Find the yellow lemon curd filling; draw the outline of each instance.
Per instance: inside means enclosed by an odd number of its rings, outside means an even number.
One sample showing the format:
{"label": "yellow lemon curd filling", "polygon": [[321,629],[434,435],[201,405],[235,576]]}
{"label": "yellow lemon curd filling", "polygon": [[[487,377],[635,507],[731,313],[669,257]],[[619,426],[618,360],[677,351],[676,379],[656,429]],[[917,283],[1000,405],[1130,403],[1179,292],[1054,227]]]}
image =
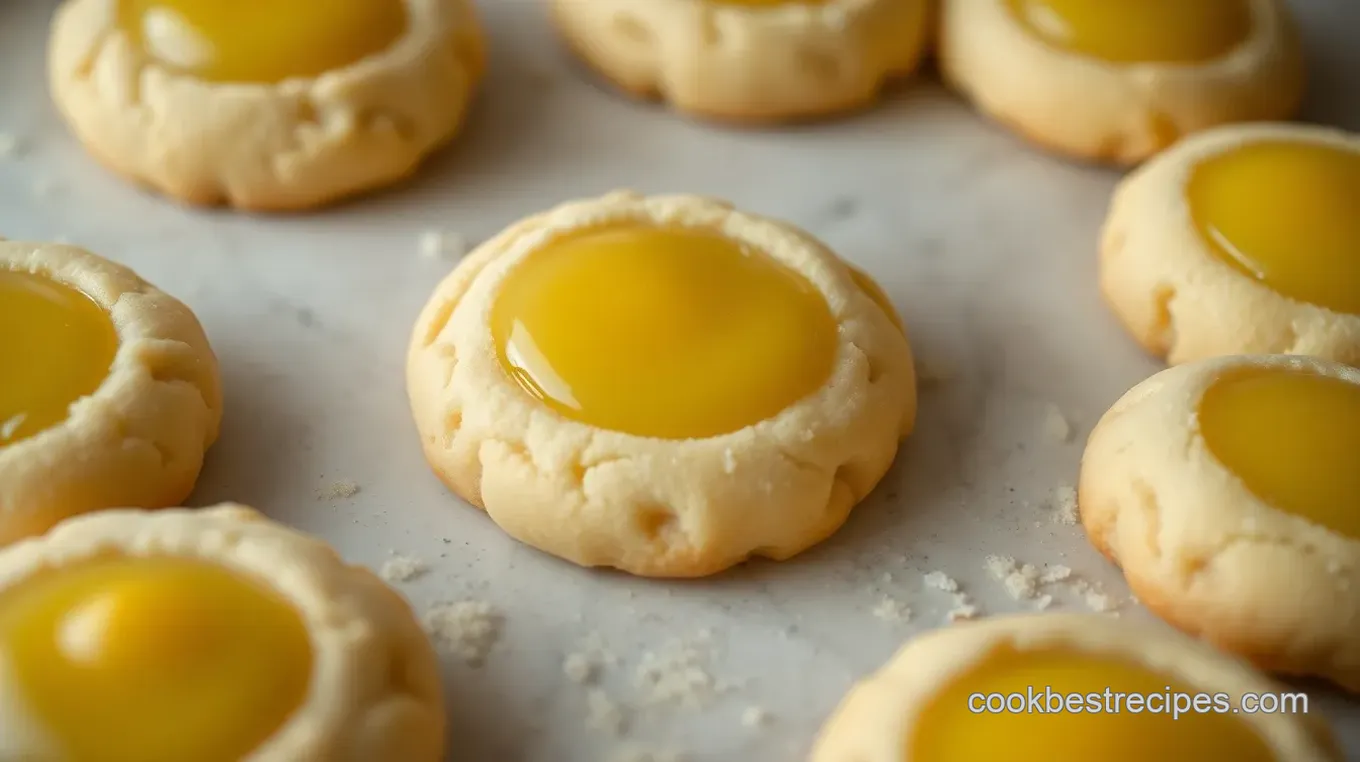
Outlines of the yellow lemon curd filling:
{"label": "yellow lemon curd filling", "polygon": [[1009,9],[1028,31],[1047,43],[1065,50],[1117,63],[1197,63],[1220,57],[1247,39],[1253,22],[1247,0],[1006,0]]}
{"label": "yellow lemon curd filling", "polygon": [[1302,517],[1348,537],[1360,539],[1360,401],[1360,385],[1303,371],[1279,369],[1257,369],[1239,372],[1216,381],[1205,392],[1199,406],[1199,430],[1210,452],[1256,495],[1275,508]]}
{"label": "yellow lemon curd filling", "polygon": [[1195,226],[1212,251],[1233,267],[1283,295],[1342,313],[1360,314],[1360,190],[1360,150],[1312,142],[1279,140],[1250,143],[1206,159],[1193,168],[1187,187],[1187,198]]}
{"label": "yellow lemon curd filling", "polygon": [[[1149,762],[1153,760],[1233,760],[1237,762],[1275,762],[1275,756],[1255,731],[1232,715],[1183,713],[1175,720],[1170,704],[1161,712],[1169,691],[1195,695],[1199,692],[1125,657],[1058,647],[1024,651],[1005,646],[958,675],[931,698],[906,740],[906,757],[916,762],[973,762],[1004,759],[1010,762]],[[1027,700],[1031,689],[1042,703],[1047,688],[1066,702],[1068,694],[1080,694],[1079,705],[1096,711],[1040,713],[974,712],[986,708],[986,696],[1019,694]],[[1153,698],[1152,712],[1140,704],[1134,713],[1121,693]],[[1053,698],[1050,705],[1056,709],[1060,698]],[[993,710],[1002,699],[992,699]]]}
{"label": "yellow lemon curd filling", "polygon": [[67,419],[71,404],[97,390],[108,374],[118,346],[118,337],[110,315],[86,294],[42,275],[0,268],[0,447],[25,439]]}
{"label": "yellow lemon curd filling", "polygon": [[568,235],[531,254],[508,274],[492,307],[491,328],[503,367],[526,391],[566,417],[601,428],[643,436],[674,439],[703,438],[732,432],[769,418],[820,388],[830,376],[837,348],[837,325],[821,293],[801,276],[764,253],[712,231],[636,225],[609,227]]}
{"label": "yellow lemon curd filling", "polygon": [[151,57],[171,69],[213,82],[276,83],[286,79],[312,77],[353,64],[392,45],[406,32],[408,20],[404,0],[344,0],[340,2],[259,0],[118,0],[118,20],[122,29]]}
{"label": "yellow lemon curd filling", "polygon": [[286,601],[263,586],[219,565],[190,559],[109,557],[44,571],[0,595],[0,670],[7,695],[19,697],[21,715],[30,717],[70,762],[237,762],[269,738],[302,703],[310,680],[312,654],[309,636],[298,612]]}

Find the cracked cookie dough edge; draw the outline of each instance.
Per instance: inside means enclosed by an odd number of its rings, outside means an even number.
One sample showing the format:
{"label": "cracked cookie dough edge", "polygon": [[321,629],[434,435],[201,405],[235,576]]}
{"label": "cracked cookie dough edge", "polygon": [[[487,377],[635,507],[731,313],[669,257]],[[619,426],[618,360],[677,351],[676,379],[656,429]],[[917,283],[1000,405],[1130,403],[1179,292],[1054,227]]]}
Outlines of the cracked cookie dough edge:
{"label": "cracked cookie dough edge", "polygon": [[[810,757],[811,762],[899,762],[923,712],[948,684],[1000,648],[1032,649],[1065,648],[1124,657],[1183,682],[1187,687],[1208,693],[1227,692],[1235,702],[1244,694],[1279,692],[1283,687],[1238,661],[1157,623],[1136,625],[1095,614],[1015,614],[976,621],[926,633],[907,642],[885,665],[853,686],[821,730]],[[1254,728],[1280,758],[1308,762],[1341,762],[1341,754],[1327,724],[1311,715],[1236,714],[1237,718]]]}
{"label": "cracked cookie dough edge", "polygon": [[1278,356],[1221,357],[1164,371],[1135,386],[1107,412],[1093,432],[1083,457],[1079,485],[1081,521],[1091,543],[1121,568],[1133,592],[1146,607],[1179,628],[1276,672],[1324,676],[1353,691],[1360,687],[1360,542],[1267,505],[1211,454],[1198,431],[1198,406],[1204,391],[1219,378],[1252,368],[1302,369],[1360,384],[1360,370],[1313,358]]}
{"label": "cracked cookie dough edge", "polygon": [[387,50],[313,79],[290,79],[277,84],[212,83],[171,71],[151,60],[117,27],[115,0],[68,0],[59,8],[53,23],[47,72],[53,97],[65,120],[92,156],[119,174],[186,203],[266,211],[305,210],[395,182],[414,173],[423,158],[457,134],[484,71],[484,41],[475,12],[469,0],[404,0],[409,14],[408,31]]}
{"label": "cracked cookie dough edge", "polygon": [[197,479],[206,451],[218,436],[223,406],[218,364],[198,320],[187,306],[138,277],[132,270],[76,247],[56,244],[0,241],[0,267],[43,275],[89,295],[110,317],[120,341],[108,375],[94,393],[73,403],[67,419],[32,436],[0,448],[0,545],[44,531],[68,516],[104,508],[132,505],[155,508],[177,505],[189,495]]}
{"label": "cracked cookie dough edge", "polygon": [[574,53],[604,78],[637,97],[660,98],[682,112],[720,121],[759,123],[812,120],[863,108],[875,102],[886,81],[911,75],[922,58],[931,29],[929,0],[833,0],[821,5],[792,4],[774,8],[746,8],[701,0],[598,0],[589,3],[553,0],[553,17],[560,36]]}
{"label": "cracked cookie dough edge", "polygon": [[253,509],[234,503],[201,509],[111,510],[70,519],[40,538],[29,539],[0,552],[0,593],[43,571],[110,553],[138,556],[169,556],[217,562],[276,592],[298,608],[309,634],[314,654],[311,684],[303,703],[270,739],[243,762],[289,762],[300,759],[356,762],[383,759],[435,762],[442,758],[444,725],[443,699],[436,656],[408,603],[365,568],[349,565],[325,542],[268,520]]}
{"label": "cracked cookie dough edge", "polygon": [[1289,124],[1256,124],[1220,128],[1190,138],[1132,173],[1117,186],[1100,239],[1099,283],[1103,297],[1125,327],[1146,350],[1175,364],[1231,354],[1304,354],[1360,366],[1360,315],[1340,313],[1286,296],[1227,265],[1209,247],[1195,227],[1185,192],[1195,167],[1209,158],[1245,145],[1268,140],[1300,140],[1360,151],[1360,136],[1334,128]]}
{"label": "cracked cookie dough edge", "polygon": [[1219,58],[1190,66],[1151,63],[1121,64],[1055,48],[1028,31],[1005,6],[1005,0],[943,0],[939,65],[946,80],[983,112],[1044,149],[1086,160],[1123,165],[1138,164],[1186,135],[1224,123],[1288,118],[1296,111],[1303,97],[1305,70],[1298,32],[1282,0],[1249,0],[1253,28],[1245,41]]}
{"label": "cracked cookie dough edge", "polygon": [[[408,357],[408,391],[427,461],[452,491],[485,510],[510,536],[583,566],[610,566],[643,576],[690,577],[714,573],[754,555],[783,559],[798,553],[832,533],[884,475],[914,423],[916,402],[910,345],[877,303],[854,283],[847,265],[813,238],[792,226],[736,211],[723,202],[692,196],[644,196],[620,191],[601,198],[568,203],[520,222],[475,251],[438,287],[417,322]],[[651,439],[603,430],[562,417],[523,392],[501,369],[487,324],[496,287],[516,262],[562,234],[610,221],[674,224],[718,231],[759,248],[804,276],[825,295],[839,327],[836,364],[826,385],[773,418],[726,435],[696,440]]]}

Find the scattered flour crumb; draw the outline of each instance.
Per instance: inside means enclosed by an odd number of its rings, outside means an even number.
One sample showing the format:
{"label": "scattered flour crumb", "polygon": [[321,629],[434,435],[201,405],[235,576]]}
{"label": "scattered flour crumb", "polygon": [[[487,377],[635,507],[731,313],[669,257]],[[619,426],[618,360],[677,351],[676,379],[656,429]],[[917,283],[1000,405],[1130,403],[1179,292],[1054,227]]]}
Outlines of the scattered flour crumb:
{"label": "scattered flour crumb", "polygon": [[953,622],[975,619],[980,615],[980,611],[977,606],[973,604],[967,595],[963,593],[957,593],[954,597],[954,606],[947,614],[947,620],[952,623]]}
{"label": "scattered flour crumb", "polygon": [[483,663],[499,639],[503,621],[502,615],[488,602],[468,600],[460,602],[435,604],[426,612],[425,625],[438,649],[458,657],[470,666],[477,667]]}
{"label": "scattered flour crumb", "polygon": [[1112,598],[1101,590],[1098,585],[1087,580],[1077,578],[1071,581],[1069,585],[1074,592],[1082,597],[1085,605],[1094,612],[1109,612],[1114,610],[1116,606]]}
{"label": "scattered flour crumb", "polygon": [[659,651],[644,653],[637,667],[636,683],[648,705],[678,705],[694,709],[705,707],[723,688],[708,670],[707,665],[711,659],[710,639],[704,632],[697,639],[673,641]]}
{"label": "scattered flour crumb", "polygon": [[875,617],[885,622],[902,623],[909,621],[911,616],[911,610],[899,601],[885,595],[872,612]]}
{"label": "scattered flour crumb", "polygon": [[422,232],[419,241],[419,251],[422,258],[432,260],[451,260],[460,258],[466,254],[468,246],[466,240],[460,235],[453,233],[433,229]]}
{"label": "scattered flour crumb", "polygon": [[1009,595],[1016,600],[1033,600],[1039,595],[1040,573],[1032,564],[1020,564],[1011,556],[988,555],[985,560],[985,567],[994,578],[1003,583]]}
{"label": "scattered flour crumb", "polygon": [[959,585],[955,579],[940,571],[933,571],[924,575],[923,580],[926,587],[949,593],[955,593],[959,591]]}
{"label": "scattered flour crumb", "polygon": [[934,571],[924,574],[923,581],[926,587],[932,589],[953,594],[954,606],[946,615],[947,621],[952,622],[976,618],[980,615],[980,611],[967,594],[961,591],[959,583],[953,578],[941,571]]}
{"label": "scattered flour crumb", "polygon": [[351,480],[342,480],[333,483],[329,486],[317,489],[316,493],[317,499],[330,500],[344,499],[352,497],[360,491],[360,486],[355,482]]}
{"label": "scattered flour crumb", "polygon": [[421,559],[415,557],[403,555],[395,555],[384,562],[380,570],[381,578],[390,583],[396,583],[409,582],[422,576],[429,571],[428,564]]}
{"label": "scattered flour crumb", "polygon": [[1050,404],[1046,411],[1043,426],[1045,435],[1055,441],[1062,443],[1070,442],[1074,433],[1070,422],[1060,409],[1055,405]]}
{"label": "scattered flour crumb", "polygon": [[886,572],[881,575],[880,579],[880,583],[885,585],[892,584],[894,578],[891,572]]}
{"label": "scattered flour crumb", "polygon": [[772,715],[766,710],[759,706],[748,706],[744,711],[741,719],[742,725],[748,728],[759,728],[764,727],[770,724],[772,720]]}
{"label": "scattered flour crumb", "polygon": [[1062,525],[1071,526],[1078,524],[1078,513],[1077,494],[1075,488],[1069,485],[1059,486],[1054,492],[1052,504],[1054,512],[1054,521]]}
{"label": "scattered flour crumb", "polygon": [[622,734],[626,726],[625,716],[619,705],[600,688],[592,687],[586,692],[587,708],[586,724],[591,729],[616,737]]}
{"label": "scattered flour crumb", "polygon": [[563,662],[563,673],[572,681],[578,684],[593,684],[605,667],[616,667],[619,662],[617,655],[610,651],[599,632],[592,632],[582,640],[576,651],[565,655]]}
{"label": "scattered flour crumb", "polygon": [[1035,604],[1036,608],[1040,610],[1046,610],[1052,605],[1053,597],[1047,593],[1036,597]]}
{"label": "scattered flour crumb", "polygon": [[19,413],[0,423],[0,442],[11,438],[26,419],[27,413]]}
{"label": "scattered flour crumb", "polygon": [[1047,568],[1039,577],[1041,584],[1051,584],[1067,580],[1072,577],[1073,573],[1069,567],[1059,564]]}

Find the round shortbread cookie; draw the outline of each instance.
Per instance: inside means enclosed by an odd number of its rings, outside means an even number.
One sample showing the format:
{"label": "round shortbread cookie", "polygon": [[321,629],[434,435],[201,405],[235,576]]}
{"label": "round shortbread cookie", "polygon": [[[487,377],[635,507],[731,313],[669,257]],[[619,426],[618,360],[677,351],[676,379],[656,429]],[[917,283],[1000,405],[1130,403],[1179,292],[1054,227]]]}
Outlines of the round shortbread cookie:
{"label": "round shortbread cookie", "polygon": [[[48,77],[54,101],[78,138],[94,157],[123,176],[187,203],[272,211],[308,209],[395,182],[413,173],[423,158],[457,133],[484,69],[483,37],[470,0],[400,0],[406,21],[392,43],[374,53],[358,47],[359,58],[328,71],[267,81],[250,78],[255,71],[228,71],[211,80],[196,74],[214,59],[212,40],[198,38],[192,22],[179,20],[175,8],[183,2],[147,3],[138,26],[129,26],[117,0],[66,0],[53,21]],[[218,5],[201,10],[218,24],[236,28],[254,24],[251,61],[275,61],[257,48],[276,43],[279,14],[291,12],[268,6]],[[363,34],[363,19],[336,34]],[[139,41],[130,30],[139,29],[146,42]],[[252,19],[258,13],[274,14],[274,18]]]}
{"label": "round shortbread cookie", "polygon": [[559,33],[579,57],[617,86],[640,97],[659,97],[680,111],[734,122],[773,122],[802,120],[859,109],[874,101],[887,80],[912,74],[923,54],[929,29],[928,0],[823,0],[819,2],[745,3],[722,0],[551,0]]}
{"label": "round shortbread cookie", "polygon": [[[182,702],[220,715],[185,714],[185,723],[199,722],[219,733],[221,723],[262,711],[281,711],[275,730],[242,757],[242,762],[437,762],[443,758],[445,714],[437,657],[408,603],[367,569],[349,565],[325,542],[269,521],[251,508],[227,503],[210,509],[110,510],[70,519],[47,534],[0,551],[0,597],[10,605],[0,620],[0,645],[30,649],[43,647],[25,639],[22,616],[51,616],[46,607],[33,602],[39,594],[82,607],[69,613],[60,632],[66,658],[89,658],[83,669],[66,676],[74,689],[87,679],[91,696],[111,690],[99,672],[105,661],[133,658],[150,661],[144,681],[128,686],[120,701],[157,703],[156,690],[188,691]],[[280,670],[301,670],[296,694],[283,703],[245,691],[223,699],[199,694],[197,684],[186,685],[164,671],[183,672],[200,659],[240,659],[234,644],[195,630],[194,615],[212,621],[241,602],[224,598],[177,613],[169,624],[136,627],[136,622],[108,625],[120,617],[163,614],[167,603],[155,599],[157,575],[178,574],[193,580],[226,580],[248,586],[227,594],[262,598],[265,612],[281,607],[297,633],[274,620],[229,624],[229,631],[251,638],[252,647],[292,655],[297,647],[310,650],[310,664],[285,661]],[[0,656],[0,757],[7,759],[66,759],[72,743],[86,749],[100,721],[98,707],[74,698],[43,702],[43,694],[21,684],[41,676],[8,663],[8,648]],[[168,753],[170,733],[108,738],[119,750],[100,750],[130,760],[128,744],[141,745],[159,761]],[[105,575],[74,579],[75,588],[44,587],[53,577],[81,574],[92,565]],[[100,641],[119,637],[147,640],[143,645]],[[94,613],[104,628],[77,626]],[[72,725],[73,717],[93,718],[94,725]],[[233,680],[241,675],[211,673],[215,679]],[[185,645],[174,638],[198,638]]]}
{"label": "round shortbread cookie", "polygon": [[[1306,354],[1360,366],[1360,313],[1360,280],[1360,258],[1346,245],[1326,241],[1341,234],[1360,241],[1360,229],[1354,210],[1360,207],[1360,136],[1333,129],[1306,125],[1261,124],[1224,127],[1189,138],[1126,177],[1114,194],[1100,242],[1100,286],[1105,299],[1130,333],[1149,351],[1176,364],[1219,355],[1267,353]],[[1250,176],[1226,176],[1217,183],[1240,196],[1248,183],[1255,183],[1260,197],[1242,209],[1244,236],[1262,238],[1261,225],[1275,226],[1268,244],[1271,261],[1258,264],[1251,252],[1233,242],[1222,229],[1197,223],[1191,199],[1192,181],[1205,163],[1284,143],[1314,149],[1354,152],[1349,179],[1316,178],[1309,187],[1296,187],[1249,168]],[[1322,158],[1312,159],[1314,176],[1338,171],[1342,164]],[[1282,273],[1296,297],[1278,291],[1273,272]],[[1323,249],[1341,249],[1332,261],[1307,259],[1324,255]],[[1330,225],[1330,230],[1309,229],[1317,225]]]}
{"label": "round shortbread cookie", "polygon": [[[881,479],[915,420],[916,395],[910,346],[890,304],[876,285],[807,234],[791,226],[735,210],[723,202],[692,196],[646,197],[621,191],[596,199],[569,203],[517,223],[473,252],[439,285],[417,321],[408,356],[408,390],[426,458],[442,480],[466,501],[483,508],[510,536],[581,565],[614,567],[639,575],[687,578],[714,573],[752,556],[786,559],[830,535]],[[521,271],[539,279],[530,256],[593,231],[620,228],[691,235],[704,244],[732,245],[748,253],[744,265],[770,271],[826,316],[816,336],[775,332],[771,342],[796,355],[809,341],[825,347],[823,374],[779,408],[759,393],[744,403],[743,412],[761,409],[753,421],[732,419],[700,431],[691,420],[707,418],[712,409],[671,408],[671,398],[687,398],[689,388],[669,388],[666,400],[631,391],[640,383],[671,383],[648,369],[623,366],[589,407],[622,396],[635,405],[601,426],[573,412],[571,392],[527,391],[521,366],[538,362],[540,351],[531,341],[518,342],[512,378],[509,348],[499,346],[492,327],[497,305]],[[678,259],[665,261],[633,256],[599,272],[601,279],[634,265],[643,270],[651,296],[684,311],[683,322],[701,336],[686,352],[731,351],[696,304],[712,296],[706,289],[707,270],[684,270],[689,250],[682,243]],[[616,324],[646,324],[648,305],[633,303],[624,284],[587,281],[569,293],[577,313],[606,314]],[[708,367],[672,369],[715,399],[726,399],[723,375],[766,348],[754,345]],[[742,331],[785,306],[760,294],[773,311],[753,311],[742,291],[714,304]],[[660,415],[668,427],[665,431],[639,428]],[[569,382],[548,378],[543,385],[562,387]],[[649,352],[646,335],[633,349]],[[663,352],[647,362],[672,362]]]}
{"label": "round shortbread cookie", "polygon": [[1352,690],[1360,690],[1360,527],[1353,515],[1360,480],[1354,469],[1356,448],[1360,448],[1360,370],[1314,358],[1271,355],[1222,357],[1170,368],[1135,386],[1111,407],[1092,432],[1082,462],[1079,489],[1080,518],[1091,542],[1120,568],[1141,603],[1172,624],[1272,671],[1326,677]]}
{"label": "round shortbread cookie", "polygon": [[[28,362],[0,372],[0,470],[0,545],[42,532],[69,516],[128,504],[150,509],[179,505],[192,491],[208,448],[217,436],[223,411],[218,364],[198,321],[185,305],[142,280],[129,269],[73,246],[0,241],[0,280],[16,279],[0,314],[0,356],[12,351],[7,362],[28,358]],[[26,333],[23,328],[43,329],[22,304],[32,301],[44,307],[69,298],[101,335],[67,353],[59,346],[49,353],[43,335]],[[57,367],[88,376],[88,384],[71,386],[72,378],[36,376]],[[83,368],[72,352],[94,363],[93,354],[102,354],[100,367]],[[33,403],[44,407],[46,420],[39,421]],[[52,319],[66,321],[69,316],[51,312]],[[45,292],[22,300],[35,287]]]}
{"label": "round shortbread cookie", "polygon": [[[1212,758],[1277,762],[1340,762],[1342,757],[1326,725],[1309,714],[1237,712],[1248,695],[1271,697],[1284,689],[1242,663],[1161,625],[1130,623],[1095,614],[1026,614],[988,618],[933,631],[908,641],[885,666],[853,687],[823,728],[810,757],[813,762],[931,762],[997,759],[1058,761]],[[1047,690],[1060,698],[1062,709],[1055,712]],[[1129,696],[1147,700],[1135,712]],[[1196,700],[1215,712],[1190,710]]]}
{"label": "round shortbread cookie", "polygon": [[[1249,16],[1240,41],[1203,59],[1188,61],[1145,61],[1104,58],[1043,39],[1019,15],[1020,2],[1033,2],[1036,27],[1064,29],[1065,20],[1051,17],[1044,0],[944,0],[940,49],[941,70],[948,81],[983,112],[1044,148],[1083,159],[1127,165],[1142,161],[1189,134],[1225,123],[1286,118],[1296,110],[1302,98],[1305,71],[1298,36],[1282,0],[1242,0]],[[1122,0],[1129,13],[1147,14],[1152,11]]]}

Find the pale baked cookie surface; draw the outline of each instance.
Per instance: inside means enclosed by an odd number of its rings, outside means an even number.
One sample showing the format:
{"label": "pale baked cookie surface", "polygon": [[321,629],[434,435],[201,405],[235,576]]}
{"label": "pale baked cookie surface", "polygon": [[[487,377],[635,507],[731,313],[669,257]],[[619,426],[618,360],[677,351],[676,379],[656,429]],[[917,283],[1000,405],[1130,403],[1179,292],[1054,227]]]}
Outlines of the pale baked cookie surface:
{"label": "pale baked cookie surface", "polygon": [[1185,140],[1128,176],[1115,191],[1101,237],[1099,279],[1104,298],[1127,329],[1147,350],[1175,364],[1218,355],[1261,353],[1307,354],[1360,366],[1360,214],[1360,135],[1316,126],[1260,124],[1219,128]]}
{"label": "pale baked cookie surface", "polygon": [[983,112],[1047,149],[1084,159],[1124,164],[1138,163],[1189,134],[1224,123],[1286,118],[1296,110],[1303,93],[1304,65],[1297,33],[1282,0],[1114,0],[1102,3],[1082,3],[1069,0],[944,0],[940,50],[941,69],[947,80]]}
{"label": "pale baked cookie surface", "polygon": [[[811,755],[812,762],[975,762],[991,758],[1023,762],[1142,762],[1159,759],[1232,759],[1241,762],[1340,762],[1342,757],[1324,723],[1309,714],[1228,713],[1250,695],[1276,694],[1284,689],[1246,665],[1161,625],[1131,623],[1093,614],[1028,614],[989,618],[936,630],[909,641],[883,668],[854,686],[823,728]],[[1032,692],[1043,707],[1047,690],[1080,707],[1077,711],[1055,712],[1056,697],[1042,710],[1028,704]],[[1223,703],[1219,713],[1195,713],[1187,707],[1195,699],[1208,706],[1212,696]],[[1166,692],[1181,693],[1179,718],[1163,703]],[[1121,693],[1151,698],[1135,712],[1125,700]],[[1011,700],[1011,712],[997,710]]]}
{"label": "pale baked cookie surface", "polygon": [[348,565],[324,542],[268,521],[250,508],[227,504],[204,510],[106,511],[66,521],[47,535],[0,550],[0,726],[0,757],[7,759],[135,759],[141,762],[364,762],[437,762],[443,758],[444,713],[437,661],[431,645],[406,602],[368,570]]}
{"label": "pale baked cookie surface", "polygon": [[0,241],[0,545],[41,532],[71,515],[117,506],[166,507],[180,504],[192,492],[206,451],[217,437],[223,409],[217,362],[197,319],[185,305],[149,284],[127,268],[70,245]]}
{"label": "pale baked cookie surface", "polygon": [[470,0],[349,0],[338,8],[322,3],[282,6],[197,0],[66,0],[53,20],[48,76],[54,100],[79,139],[98,160],[125,176],[185,202],[262,210],[303,210],[397,181],[415,171],[422,158],[456,134],[483,70],[483,39]]}
{"label": "pale baked cookie surface", "polygon": [[763,0],[552,0],[557,27],[569,46],[592,67],[621,88],[641,97],[658,96],[682,111],[724,120],[760,122],[807,119],[855,109],[873,101],[887,80],[911,74],[921,59],[928,31],[927,0],[835,0],[771,2]]}
{"label": "pale baked cookie surface", "polygon": [[1081,521],[1091,542],[1119,566],[1141,602],[1173,625],[1271,670],[1329,678],[1352,690],[1360,690],[1360,513],[1360,476],[1355,467],[1360,445],[1360,370],[1314,358],[1275,355],[1216,358],[1163,371],[1133,388],[1111,408],[1093,431],[1083,458],[1079,487]]}
{"label": "pale baked cookie surface", "polygon": [[[915,420],[916,396],[910,345],[882,291],[809,235],[788,225],[734,210],[723,202],[691,196],[646,197],[622,192],[567,204],[521,221],[474,251],[439,285],[417,321],[408,356],[408,391],[427,460],[452,491],[487,512],[510,536],[581,565],[614,567],[639,575],[685,577],[714,573],[752,556],[786,559],[830,535],[881,479]],[[623,245],[591,236],[619,232]],[[658,237],[629,244],[632,234]]]}

